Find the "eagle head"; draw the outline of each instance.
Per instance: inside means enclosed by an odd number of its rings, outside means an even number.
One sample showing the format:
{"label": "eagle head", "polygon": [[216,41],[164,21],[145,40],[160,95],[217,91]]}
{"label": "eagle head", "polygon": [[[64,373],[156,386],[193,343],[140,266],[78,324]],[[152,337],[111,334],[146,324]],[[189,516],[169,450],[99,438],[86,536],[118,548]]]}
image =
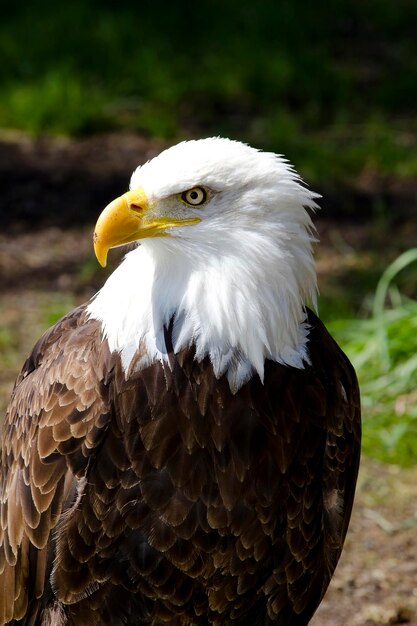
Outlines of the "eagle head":
{"label": "eagle head", "polygon": [[316,278],[312,252],[313,228],[308,209],[316,208],[315,197],[284,158],[229,139],[209,138],[183,142],[168,149],[135,170],[131,178],[129,191],[109,204],[98,219],[94,235],[94,245],[97,258],[104,267],[110,248],[133,242],[141,243],[126,258],[90,307],[90,312],[102,321],[111,346],[126,356],[126,368],[139,345],[146,343],[146,353],[160,359],[163,329],[174,322],[174,351],[194,345],[197,360],[209,355],[218,377],[227,371],[232,389],[237,389],[256,371],[262,379],[265,358],[301,367],[307,358],[306,349],[305,303],[315,302]]}
{"label": "eagle head", "polygon": [[109,204],[98,219],[94,235],[95,252],[100,263],[105,266],[109,248],[148,238],[170,237],[187,239],[189,243],[198,241],[201,253],[206,246],[221,251],[222,245],[226,249],[236,240],[243,246],[249,238],[248,233],[255,235],[271,228],[283,231],[286,238],[297,235],[297,222],[300,235],[311,229],[311,223],[304,207],[315,208],[314,197],[285,159],[272,153],[265,153],[239,142],[223,138],[209,138],[200,140],[185,141],[168,149],[135,170],[131,178],[129,191]]}

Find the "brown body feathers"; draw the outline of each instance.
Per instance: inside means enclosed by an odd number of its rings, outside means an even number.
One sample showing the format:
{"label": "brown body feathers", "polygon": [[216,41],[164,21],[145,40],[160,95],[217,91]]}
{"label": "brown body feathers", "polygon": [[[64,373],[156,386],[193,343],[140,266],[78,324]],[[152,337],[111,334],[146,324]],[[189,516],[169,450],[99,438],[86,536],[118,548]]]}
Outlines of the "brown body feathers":
{"label": "brown body feathers", "polygon": [[314,314],[308,312],[310,365],[301,370],[266,361],[264,385],[256,375],[233,396],[225,377],[216,380],[209,359],[197,363],[192,349],[173,355],[169,328],[165,336],[170,364],[154,364],[125,379],[118,356],[110,354],[98,321],[88,320],[83,306],[62,319],[39,341],[18,378],[3,426],[0,477],[1,515],[0,540],[0,623],[61,626],[197,624],[306,626],[324,594],[340,555],[350,516],[359,460],[360,420],[357,380],[351,365]]}

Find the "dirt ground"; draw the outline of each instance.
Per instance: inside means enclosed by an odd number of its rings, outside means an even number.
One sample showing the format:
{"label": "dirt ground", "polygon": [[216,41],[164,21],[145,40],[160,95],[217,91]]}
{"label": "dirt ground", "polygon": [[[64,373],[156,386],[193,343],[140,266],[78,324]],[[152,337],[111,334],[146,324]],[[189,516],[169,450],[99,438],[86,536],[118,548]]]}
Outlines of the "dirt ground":
{"label": "dirt ground", "polygon": [[[91,232],[95,217],[108,200],[126,189],[130,173],[137,164],[157,153],[162,145],[136,136],[110,135],[89,140],[32,140],[14,135],[0,137],[0,179],[2,186],[0,201],[0,373],[0,413],[4,410],[15,376],[27,353],[43,330],[68,309],[90,297],[103,281],[106,274],[97,265],[92,255]],[[310,626],[369,626],[402,624],[417,625],[417,469],[406,470],[363,459],[353,515],[344,552],[329,590]],[[347,273],[356,271],[358,263],[371,263],[373,257],[365,254],[359,260],[351,251],[356,247],[366,250],[370,235],[367,221],[349,219],[339,223],[332,214],[331,219],[319,219],[318,226],[323,243],[318,249],[319,283],[323,292]],[[404,220],[395,230],[403,245],[410,243],[416,231]],[[415,192],[407,190],[407,200],[401,200],[408,208]],[[110,270],[117,262],[117,255],[113,255]]]}

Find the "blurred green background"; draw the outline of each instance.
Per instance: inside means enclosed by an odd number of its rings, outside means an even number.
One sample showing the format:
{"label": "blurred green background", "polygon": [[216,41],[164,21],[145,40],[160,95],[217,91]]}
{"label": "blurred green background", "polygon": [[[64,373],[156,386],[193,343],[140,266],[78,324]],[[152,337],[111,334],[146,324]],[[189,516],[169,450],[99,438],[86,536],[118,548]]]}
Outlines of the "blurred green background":
{"label": "blurred green background", "polygon": [[[312,186],[324,192],[334,212],[350,219],[351,238],[345,242],[347,226],[339,220],[336,231],[324,228],[324,240],[338,253],[336,264],[347,259],[343,272],[332,267],[320,303],[320,313],[354,362],[362,384],[365,413],[364,452],[384,460],[410,465],[417,456],[417,262],[411,233],[417,233],[416,181],[417,173],[417,3],[413,0],[385,0],[349,1],[335,0],[324,5],[305,0],[147,1],[74,0],[60,4],[48,0],[3,5],[0,25],[0,142],[10,130],[25,131],[35,138],[45,135],[82,137],[115,131],[140,134],[152,140],[171,143],[184,138],[221,134],[285,154]],[[17,332],[10,325],[0,329],[0,347],[3,368],[17,367],[21,359]],[[55,300],[48,294],[41,313],[50,324],[74,302],[63,281]],[[73,270],[74,283],[95,285],[101,279],[86,255]],[[400,268],[390,265],[401,254]],[[14,195],[9,206],[19,206]],[[35,326],[37,334],[42,326],[39,319]],[[357,193],[366,190],[366,208],[364,198]]]}
{"label": "blurred green background", "polygon": [[417,130],[417,46],[415,32],[417,5],[413,0],[335,1],[321,5],[303,0],[265,0],[258,2],[244,0],[146,1],[75,0],[58,5],[50,0],[34,0],[30,3],[7,3],[2,10],[0,29],[0,125],[35,132],[82,134],[120,128],[135,130],[164,138],[215,133],[229,135],[287,154],[308,179],[314,181],[324,176],[328,182],[349,179],[367,169],[373,173],[411,177],[417,173],[417,155],[414,149]]}

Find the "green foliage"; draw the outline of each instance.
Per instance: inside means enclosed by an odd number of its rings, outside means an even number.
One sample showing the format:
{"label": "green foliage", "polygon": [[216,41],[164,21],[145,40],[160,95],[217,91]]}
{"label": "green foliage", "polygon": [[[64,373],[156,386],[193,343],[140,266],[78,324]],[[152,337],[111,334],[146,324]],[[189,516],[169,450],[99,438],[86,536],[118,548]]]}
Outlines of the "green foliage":
{"label": "green foliage", "polygon": [[0,329],[0,350],[4,351],[3,350],[11,348],[15,349],[17,344],[17,338],[15,334],[11,329],[5,327]]}
{"label": "green foliage", "polygon": [[50,0],[34,0],[30,4],[10,3],[3,9],[0,27],[0,125],[38,132],[79,134],[123,127],[169,138],[186,134],[226,134],[286,153],[310,179],[343,179],[366,169],[413,177],[417,172],[417,158],[413,149],[417,127],[415,116],[417,49],[414,27],[417,17],[417,5],[405,0],[400,0],[393,5],[382,0],[357,1],[336,0],[320,7],[306,0],[265,0],[258,4],[244,0],[211,0],[174,2],[120,0],[116,5],[108,1],[76,0],[58,5]]}
{"label": "green foliage", "polygon": [[59,298],[54,299],[43,306],[42,314],[41,318],[43,330],[49,328],[70,311],[74,306],[73,298],[69,295],[63,295],[61,294]]}
{"label": "green foliage", "polygon": [[378,284],[374,300],[373,313],[371,319],[361,320],[338,321],[328,326],[348,355],[355,367],[360,381],[364,422],[363,451],[367,454],[382,460],[407,465],[413,465],[417,456],[417,300],[405,297],[393,282],[399,273],[407,269],[411,272],[411,264],[417,261],[417,248],[404,253],[386,269]]}
{"label": "green foliage", "polygon": [[0,370],[5,370],[13,365],[13,359],[16,352],[18,348],[18,337],[17,333],[13,329],[6,327],[0,327]]}

